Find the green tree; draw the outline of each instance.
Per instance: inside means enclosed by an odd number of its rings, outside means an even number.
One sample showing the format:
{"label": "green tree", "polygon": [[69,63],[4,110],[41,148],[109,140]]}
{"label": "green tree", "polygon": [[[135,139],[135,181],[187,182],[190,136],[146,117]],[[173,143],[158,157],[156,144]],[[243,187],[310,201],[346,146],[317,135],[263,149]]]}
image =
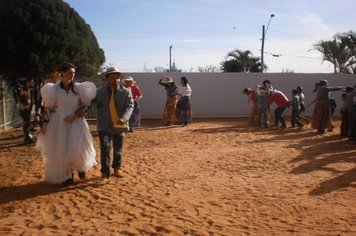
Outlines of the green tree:
{"label": "green tree", "polygon": [[323,57],[323,61],[327,61],[333,64],[334,68],[334,73],[355,73],[356,67],[356,57],[355,53],[356,43],[356,36],[354,32],[350,31],[346,33],[339,33],[334,35],[332,40],[322,40],[317,43],[313,45],[316,50],[322,53]]}
{"label": "green tree", "polygon": [[225,61],[221,62],[221,70],[225,72],[241,72],[245,73],[250,72],[262,72],[262,65],[259,57],[254,57],[250,50],[243,51],[238,49],[236,49],[228,53]]}
{"label": "green tree", "polygon": [[40,77],[44,78],[57,69],[60,64],[67,62],[71,62],[77,66],[77,75],[90,76],[96,73],[105,60],[105,56],[103,51],[99,46],[97,40],[90,27],[79,15],[78,13],[62,0],[0,0],[0,29],[1,33],[0,42],[1,47],[0,60],[0,72],[11,79],[18,77]]}

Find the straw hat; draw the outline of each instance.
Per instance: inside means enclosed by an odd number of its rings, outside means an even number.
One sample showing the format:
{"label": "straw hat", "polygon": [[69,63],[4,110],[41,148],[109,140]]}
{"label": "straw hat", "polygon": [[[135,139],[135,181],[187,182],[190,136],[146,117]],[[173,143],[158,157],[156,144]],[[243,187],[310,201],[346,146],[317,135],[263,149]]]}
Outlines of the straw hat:
{"label": "straw hat", "polygon": [[101,79],[103,80],[107,80],[107,76],[111,74],[118,74],[120,75],[120,79],[122,79],[125,75],[125,74],[121,72],[115,67],[110,67],[106,69],[106,71],[101,74]]}
{"label": "straw hat", "polygon": [[128,76],[124,78],[123,81],[126,82],[131,82],[135,83],[134,79],[130,76]]}
{"label": "straw hat", "polygon": [[173,83],[174,82],[172,78],[170,77],[166,77],[162,79],[162,83],[167,83],[165,84],[169,83]]}
{"label": "straw hat", "polygon": [[328,80],[325,80],[323,79],[319,81],[319,86],[323,86],[328,84]]}

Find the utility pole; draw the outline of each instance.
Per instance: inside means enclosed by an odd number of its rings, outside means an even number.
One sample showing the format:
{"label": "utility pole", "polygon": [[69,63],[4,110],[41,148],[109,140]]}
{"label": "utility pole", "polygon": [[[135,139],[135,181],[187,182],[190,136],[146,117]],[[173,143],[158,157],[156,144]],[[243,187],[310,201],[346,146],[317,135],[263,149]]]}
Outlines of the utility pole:
{"label": "utility pole", "polygon": [[171,57],[172,45],[170,45],[169,50],[169,71],[172,72],[172,68]]}
{"label": "utility pole", "polygon": [[269,20],[266,31],[265,29],[265,25],[262,25],[262,37],[261,42],[262,40],[261,47],[261,58],[262,74],[264,70],[264,43],[267,32],[272,18],[276,16],[273,14],[271,14]]}
{"label": "utility pole", "polygon": [[264,48],[265,32],[265,25],[262,25],[262,36],[261,51],[261,60],[262,72],[263,74],[264,68]]}

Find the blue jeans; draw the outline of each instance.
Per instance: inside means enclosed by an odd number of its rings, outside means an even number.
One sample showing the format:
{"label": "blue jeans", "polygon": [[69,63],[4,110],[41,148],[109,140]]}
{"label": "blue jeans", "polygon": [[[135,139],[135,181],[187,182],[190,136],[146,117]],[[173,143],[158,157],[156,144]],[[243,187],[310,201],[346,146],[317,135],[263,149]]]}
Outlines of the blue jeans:
{"label": "blue jeans", "polygon": [[257,112],[258,126],[260,127],[264,126],[262,127],[268,127],[267,118],[267,107],[257,107]]}
{"label": "blue jeans", "polygon": [[111,167],[114,168],[119,168],[121,167],[122,159],[122,149],[123,145],[124,133],[116,134],[111,134],[103,131],[99,131],[100,148],[101,154],[101,173],[105,174],[108,178],[110,175],[110,160],[111,142],[113,145],[113,159]]}

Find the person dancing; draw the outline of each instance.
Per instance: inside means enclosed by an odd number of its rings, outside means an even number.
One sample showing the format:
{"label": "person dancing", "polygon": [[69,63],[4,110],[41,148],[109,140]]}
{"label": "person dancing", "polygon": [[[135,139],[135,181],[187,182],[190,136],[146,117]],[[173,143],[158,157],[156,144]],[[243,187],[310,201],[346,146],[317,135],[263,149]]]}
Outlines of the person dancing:
{"label": "person dancing", "polygon": [[127,77],[123,79],[124,85],[127,88],[131,90],[132,95],[134,102],[134,108],[132,112],[131,116],[129,120],[129,130],[130,132],[134,132],[134,128],[132,127],[139,127],[141,118],[140,109],[139,105],[138,100],[142,98],[142,93],[140,89],[134,80],[131,76],[127,76]]}
{"label": "person dancing", "polygon": [[177,119],[179,120],[179,124],[183,127],[187,126],[188,124],[192,119],[192,106],[190,97],[192,92],[192,91],[188,83],[188,79],[186,77],[182,77],[181,80],[181,85],[178,89],[178,91],[179,99],[176,107]]}
{"label": "person dancing", "polygon": [[248,102],[252,101],[253,102],[253,106],[251,107],[248,124],[250,125],[248,126],[255,126],[257,123],[257,96],[256,91],[250,88],[244,88],[243,93],[244,94],[248,96]]}
{"label": "person dancing", "polygon": [[73,185],[73,172],[77,171],[80,179],[84,179],[87,171],[91,169],[96,163],[96,152],[94,148],[92,138],[87,121],[83,116],[81,104],[85,106],[90,106],[90,102],[96,96],[96,87],[94,83],[88,82],[78,83],[74,82],[75,72],[75,65],[67,63],[60,67],[59,72],[61,76],[61,80],[54,84],[49,82],[41,88],[41,94],[43,98],[46,113],[43,119],[43,125],[39,134],[36,146],[41,152],[46,171],[45,176],[46,181],[53,183],[61,183],[65,186]]}
{"label": "person dancing", "polygon": [[159,80],[159,84],[163,86],[165,88],[167,95],[166,103],[164,112],[163,117],[164,122],[165,120],[165,125],[168,126],[176,123],[176,113],[177,95],[177,91],[178,87],[175,83],[171,77],[166,77]]}
{"label": "person dancing", "polygon": [[315,102],[316,101],[313,113],[312,119],[311,126],[313,129],[317,129],[317,133],[321,134],[326,132],[325,129],[332,131],[334,127],[332,123],[331,118],[332,117],[329,98],[331,90],[332,91],[345,90],[346,88],[345,86],[329,87],[328,86],[328,81],[326,80],[320,80],[318,84],[319,84],[319,86],[316,91],[317,95]]}

